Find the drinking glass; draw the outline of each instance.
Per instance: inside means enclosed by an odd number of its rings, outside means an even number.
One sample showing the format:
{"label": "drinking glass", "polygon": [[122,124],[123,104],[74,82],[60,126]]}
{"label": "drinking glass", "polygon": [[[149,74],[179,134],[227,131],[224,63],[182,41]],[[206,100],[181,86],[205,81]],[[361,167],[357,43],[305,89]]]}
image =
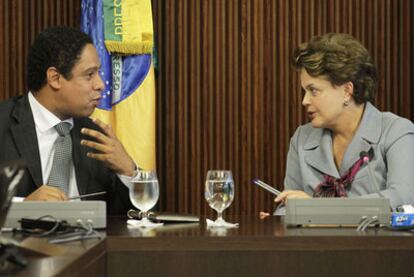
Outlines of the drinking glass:
{"label": "drinking glass", "polygon": [[231,171],[223,170],[210,170],[207,174],[205,185],[205,198],[212,209],[216,210],[218,215],[215,224],[225,224],[226,222],[223,218],[222,214],[225,209],[229,207],[232,202],[234,198],[234,183]]}
{"label": "drinking glass", "polygon": [[157,176],[155,171],[151,170],[149,171],[139,171],[137,175],[132,180],[132,184],[129,190],[129,194],[132,204],[142,212],[141,226],[150,225],[153,223],[149,221],[147,216],[150,209],[154,207],[158,200],[159,196],[159,186]]}

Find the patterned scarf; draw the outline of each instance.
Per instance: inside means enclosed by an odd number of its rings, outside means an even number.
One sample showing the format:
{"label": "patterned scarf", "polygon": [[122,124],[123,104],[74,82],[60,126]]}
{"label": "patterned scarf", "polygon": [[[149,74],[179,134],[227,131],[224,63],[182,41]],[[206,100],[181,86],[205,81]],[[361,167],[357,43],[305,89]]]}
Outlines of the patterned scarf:
{"label": "patterned scarf", "polygon": [[370,161],[373,157],[373,150],[372,148],[367,152],[361,152],[361,158],[356,161],[346,174],[339,178],[336,178],[328,175],[324,175],[325,181],[319,184],[315,189],[313,197],[347,197],[346,189],[349,188],[353,181],[355,176],[364,164]]}

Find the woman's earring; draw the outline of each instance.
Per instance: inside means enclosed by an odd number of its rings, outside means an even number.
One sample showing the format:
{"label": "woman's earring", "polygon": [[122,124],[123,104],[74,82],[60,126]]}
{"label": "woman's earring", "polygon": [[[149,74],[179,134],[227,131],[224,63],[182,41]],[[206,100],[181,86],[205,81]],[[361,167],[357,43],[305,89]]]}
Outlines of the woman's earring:
{"label": "woman's earring", "polygon": [[347,106],[349,106],[349,100],[346,100],[344,103],[345,108]]}

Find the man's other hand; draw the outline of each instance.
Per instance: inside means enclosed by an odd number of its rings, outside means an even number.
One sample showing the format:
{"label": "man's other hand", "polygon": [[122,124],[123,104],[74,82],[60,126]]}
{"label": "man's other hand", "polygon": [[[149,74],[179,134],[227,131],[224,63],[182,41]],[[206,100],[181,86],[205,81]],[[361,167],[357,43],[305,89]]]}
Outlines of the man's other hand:
{"label": "man's other hand", "polygon": [[67,200],[67,198],[63,191],[55,187],[49,186],[47,185],[43,185],[40,187],[24,199],[24,201],[63,201]]}
{"label": "man's other hand", "polygon": [[81,142],[82,145],[87,146],[96,150],[100,152],[98,153],[88,152],[87,155],[89,157],[103,162],[116,173],[127,176],[133,176],[136,168],[135,164],[131,157],[127,153],[122,144],[117,138],[114,133],[110,125],[104,123],[98,119],[92,119],[94,123],[98,125],[103,131],[103,133],[92,129],[84,128],[81,130],[82,134],[89,136],[96,139],[96,141],[87,140],[83,139]]}

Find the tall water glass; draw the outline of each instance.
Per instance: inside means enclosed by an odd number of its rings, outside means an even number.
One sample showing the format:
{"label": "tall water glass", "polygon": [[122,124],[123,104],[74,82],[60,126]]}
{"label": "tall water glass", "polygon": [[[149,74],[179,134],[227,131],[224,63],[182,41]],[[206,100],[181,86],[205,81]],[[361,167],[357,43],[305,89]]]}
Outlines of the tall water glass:
{"label": "tall water glass", "polygon": [[225,170],[210,170],[207,174],[205,185],[205,197],[210,207],[217,211],[218,215],[216,223],[225,223],[222,214],[225,209],[229,207],[232,202],[234,198],[234,183],[231,171]]}
{"label": "tall water glass", "polygon": [[132,180],[132,184],[129,190],[129,194],[132,204],[142,212],[142,218],[141,220],[143,225],[151,224],[147,216],[149,210],[154,207],[158,200],[159,196],[159,186],[157,176],[155,171],[151,170],[149,171],[139,171],[137,175]]}

